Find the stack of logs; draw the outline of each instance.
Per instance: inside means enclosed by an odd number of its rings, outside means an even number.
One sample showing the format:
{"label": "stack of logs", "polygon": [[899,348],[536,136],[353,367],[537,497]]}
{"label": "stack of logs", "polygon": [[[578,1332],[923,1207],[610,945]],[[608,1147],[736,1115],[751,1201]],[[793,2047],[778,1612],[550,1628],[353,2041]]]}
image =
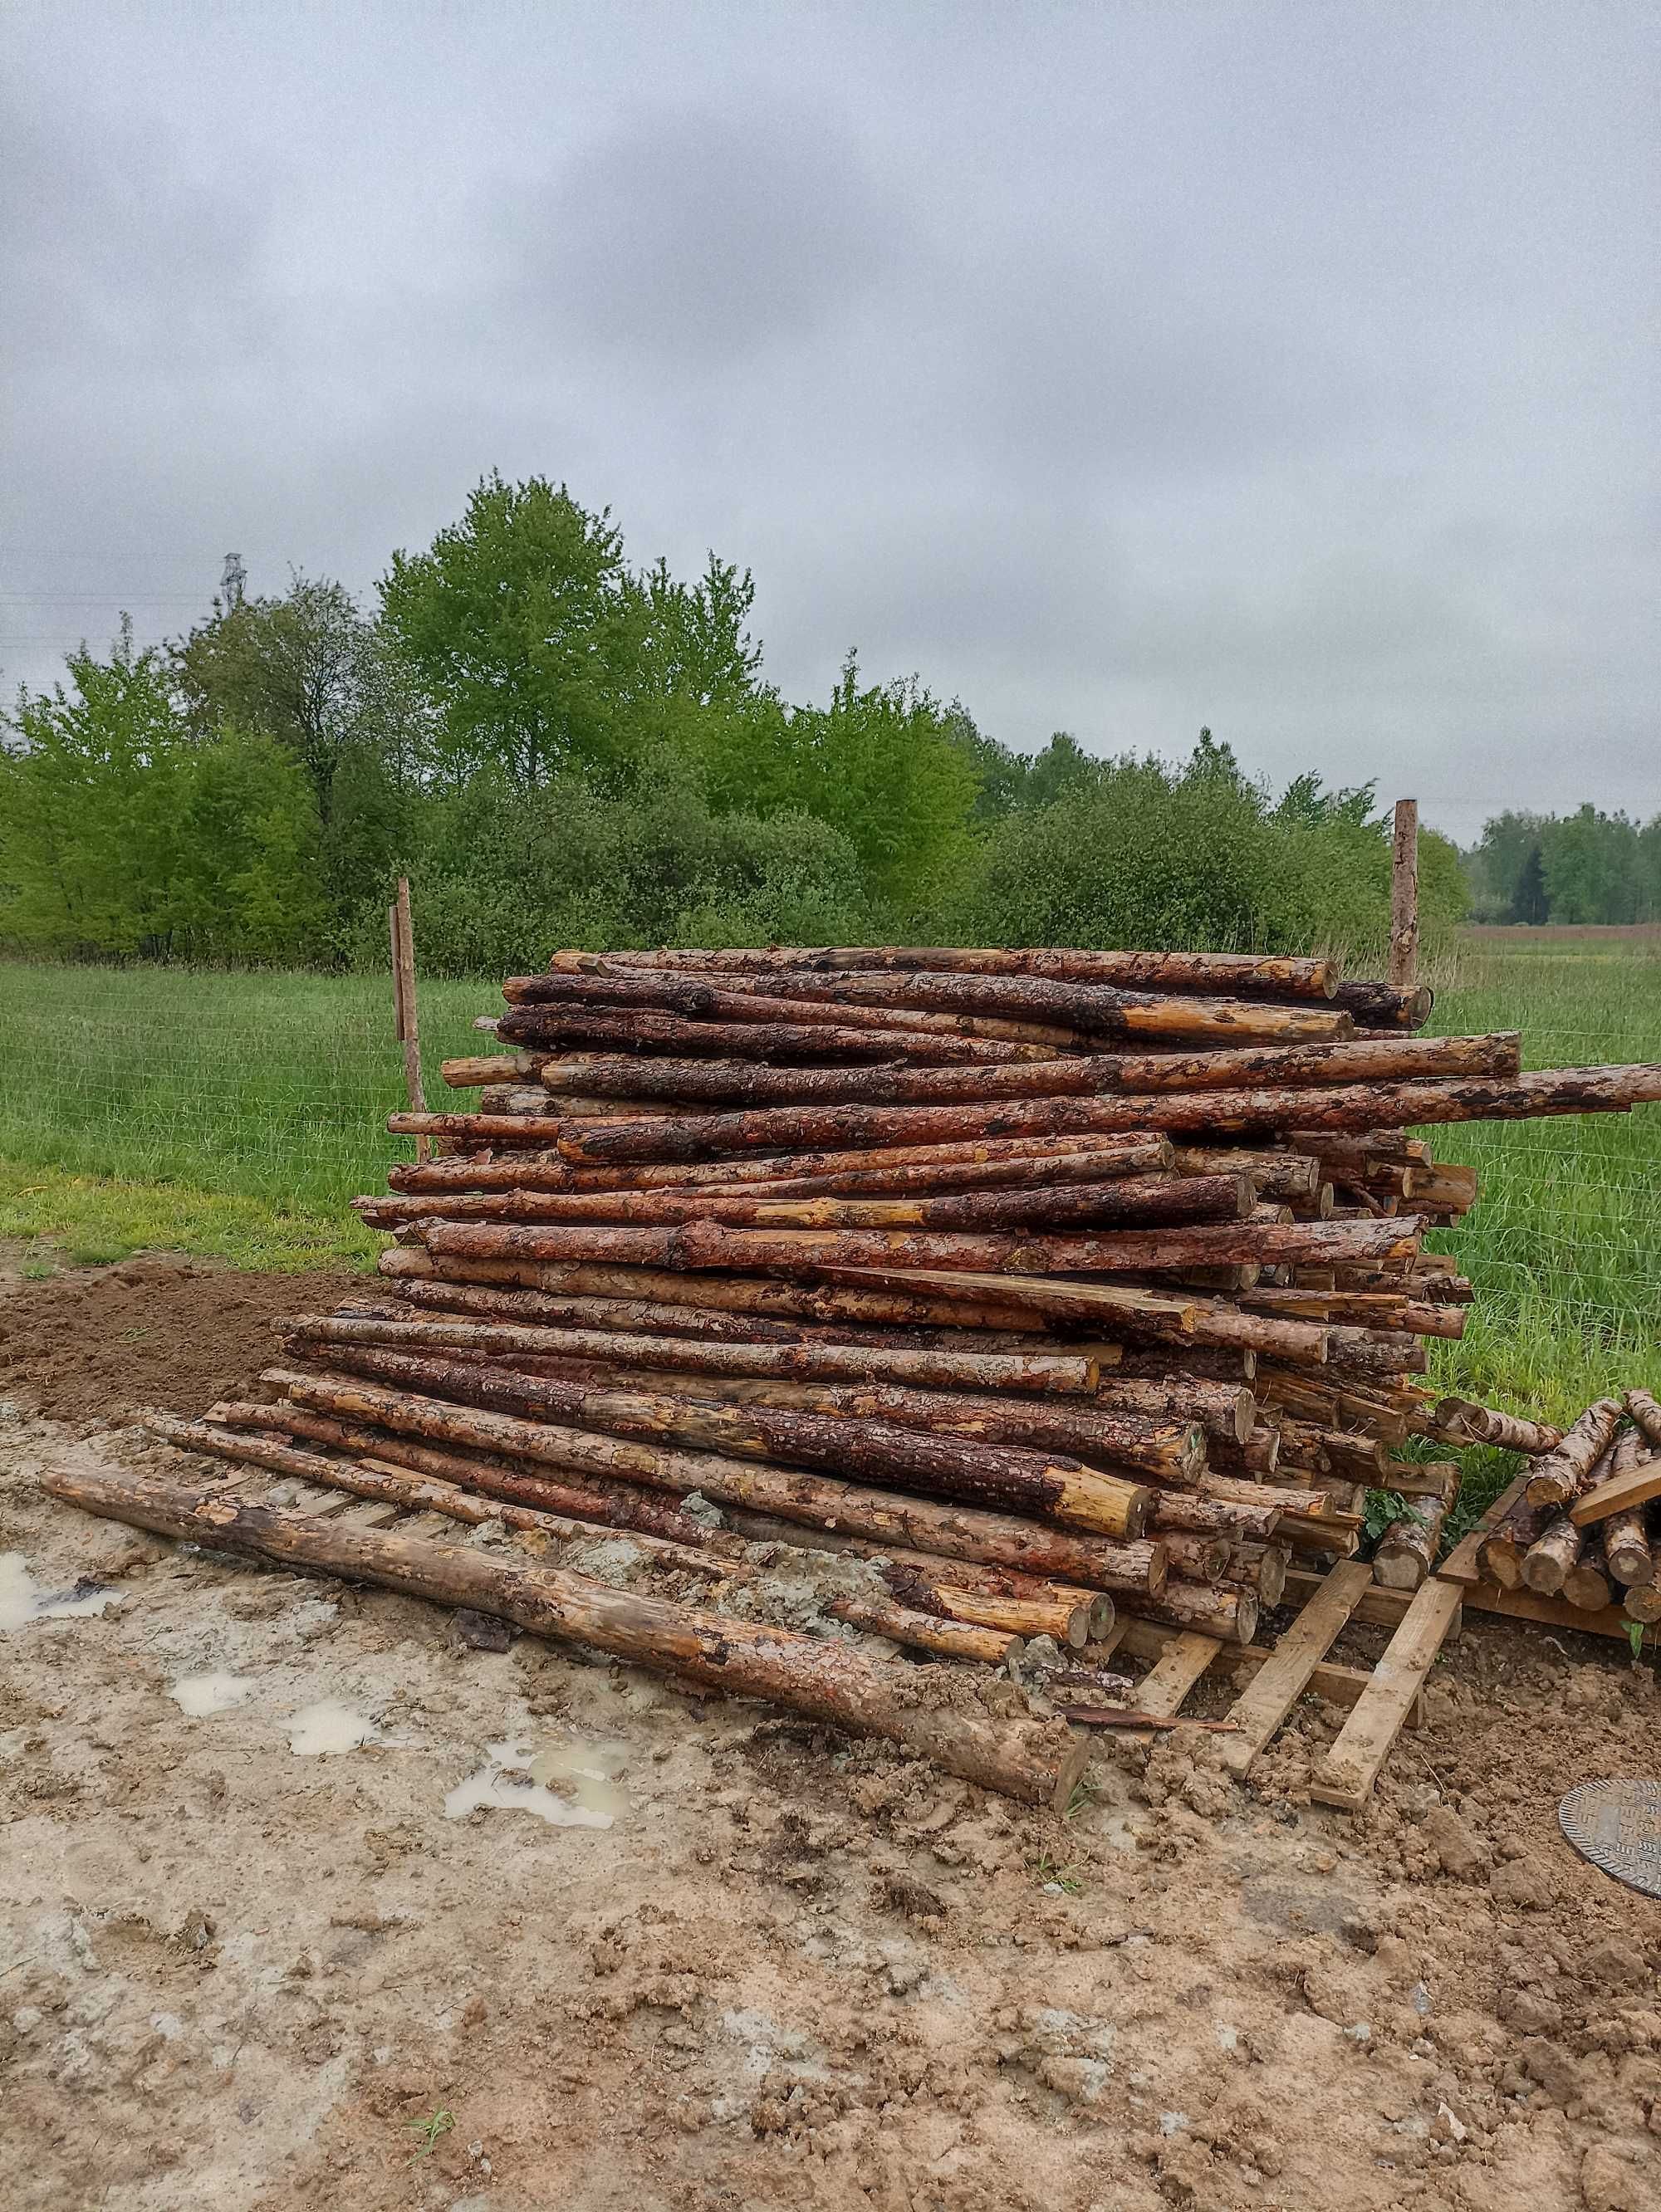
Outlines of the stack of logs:
{"label": "stack of logs", "polygon": [[1556,1448],[1535,1462],[1521,1493],[1479,1550],[1478,1563],[1488,1580],[1509,1591],[1522,1588],[1593,1613],[1619,1602],[1628,1620],[1645,1626],[1661,1620],[1661,1407],[1648,1391],[1634,1388],[1620,1401],[1604,1398],[1591,1406],[1563,1436]]}
{"label": "stack of logs", "polygon": [[1356,1550],[1365,1486],[1400,1489],[1413,1508],[1381,1547],[1388,1577],[1411,1585],[1429,1565],[1453,1474],[1427,1447],[1482,1440],[1543,1455],[1573,1440],[1428,1389],[1425,1340],[1460,1336],[1471,1286],[1422,1239],[1472,1203],[1474,1172],[1437,1161],[1408,1128],[1474,1119],[1623,1109],[1661,1095],[1661,1068],[1591,1068],[1522,1075],[1516,1034],[1423,1039],[1429,993],[1340,980],[1331,961],[1189,954],[879,949],[556,955],[547,973],[509,980],[489,1056],[446,1063],[449,1085],[478,1093],[476,1111],[396,1113],[388,1126],[435,1147],[358,1209],[399,1241],[380,1260],[380,1297],[292,1321],[271,1402],[224,1407],[179,1442],[406,1503],[485,1498],[502,1513],[626,1530],[672,1567],[758,1542],[865,1561],[886,1595],[838,1600],[843,1622],[940,1656],[1007,1657],[1013,1637],[1053,1637],[1099,1705],[1099,1648],[1116,1607],[1147,1627],[1249,1642],[1300,1553],[1305,1565]]}

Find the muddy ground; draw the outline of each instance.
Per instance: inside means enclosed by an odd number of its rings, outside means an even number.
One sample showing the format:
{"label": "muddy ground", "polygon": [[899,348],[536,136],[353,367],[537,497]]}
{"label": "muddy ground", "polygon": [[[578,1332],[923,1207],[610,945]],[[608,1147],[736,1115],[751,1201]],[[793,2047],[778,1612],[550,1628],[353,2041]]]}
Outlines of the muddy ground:
{"label": "muddy ground", "polygon": [[54,1507],[33,1483],[49,1462],[123,1455],[136,1406],[198,1411],[270,1358],[269,1321],[338,1286],[143,1264],[10,1288],[0,1312],[0,1539],[13,1610],[91,1577],[115,1597],[0,1635],[0,2201],[20,2212],[453,2207],[454,2212],[767,2212],[770,2207],[907,2212],[1139,2212],[1161,2206],[1646,2211],[1661,2202],[1661,1908],[1581,1863],[1558,1833],[1556,1801],[1581,1779],[1658,1771],[1661,1695],[1621,1649],[1474,1621],[1435,1672],[1425,1730],[1402,1740],[1364,1815],[1311,1808],[1305,1784],[1339,1717],[1309,1698],[1245,1790],[1218,1775],[1202,1740],[1103,1751],[1089,1802],[1068,1822],[988,1798],[899,1756],[524,1639],[501,1654],[463,1646],[449,1618],[412,1601],[238,1567]]}

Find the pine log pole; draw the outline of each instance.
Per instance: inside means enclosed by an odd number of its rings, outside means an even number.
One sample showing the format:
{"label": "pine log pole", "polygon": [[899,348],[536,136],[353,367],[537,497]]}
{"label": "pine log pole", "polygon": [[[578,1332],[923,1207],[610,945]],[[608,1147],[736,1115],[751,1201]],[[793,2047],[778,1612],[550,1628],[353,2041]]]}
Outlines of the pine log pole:
{"label": "pine log pole", "polygon": [[479,1449],[540,1468],[553,1468],[688,1496],[697,1492],[718,1506],[765,1513],[810,1527],[839,1528],[883,1544],[1018,1570],[1083,1587],[1104,1588],[1102,1577],[1119,1572],[1124,1552],[1116,1542],[1012,1515],[891,1492],[797,1468],[764,1465],[723,1453],[673,1449],[563,1427],[377,1386],[340,1375],[318,1376],[280,1369],[265,1371],[262,1382],[283,1389],[299,1407],[471,1452]]}
{"label": "pine log pole", "polygon": [[1556,1449],[1536,1460],[1524,1492],[1530,1504],[1562,1509],[1573,1503],[1581,1492],[1592,1487],[1599,1462],[1612,1444],[1623,1411],[1620,1401],[1613,1399],[1603,1399],[1591,1405],[1569,1429]]}
{"label": "pine log pole", "polygon": [[1391,890],[1391,920],[1387,979],[1391,988],[1408,992],[1415,987],[1419,936],[1418,807],[1415,799],[1398,799],[1394,809]]}
{"label": "pine log pole", "polygon": [[610,1586],[526,1559],[209,1495],[177,1485],[60,1468],[43,1477],[43,1487],[68,1504],[171,1538],[387,1587],[443,1605],[472,1608],[553,1640],[569,1641],[734,1695],[757,1697],[859,1735],[875,1735],[901,1744],[960,1778],[1024,1802],[1063,1808],[1084,1767],[1087,1750],[1060,1723],[995,1723],[989,1715],[928,1703],[926,1673],[880,1662],[844,1644]]}
{"label": "pine log pole", "polygon": [[[396,1034],[403,1049],[406,1091],[411,1113],[424,1114],[426,1107],[420,1060],[417,993],[408,878],[399,876],[394,901],[388,909],[393,976]],[[430,1153],[430,1140],[417,1132],[416,1142],[417,1163],[425,1163]]]}
{"label": "pine log pole", "polygon": [[873,971],[1030,976],[1134,989],[1330,1000],[1338,987],[1338,967],[1333,959],[1179,951],[1107,951],[1042,948],[774,947],[758,949],[556,952],[550,970],[605,971],[642,969],[766,975],[780,970],[825,973]]}
{"label": "pine log pole", "polygon": [[1650,1392],[1635,1387],[1625,1394],[1625,1408],[1652,1446],[1661,1451],[1661,1405]]}

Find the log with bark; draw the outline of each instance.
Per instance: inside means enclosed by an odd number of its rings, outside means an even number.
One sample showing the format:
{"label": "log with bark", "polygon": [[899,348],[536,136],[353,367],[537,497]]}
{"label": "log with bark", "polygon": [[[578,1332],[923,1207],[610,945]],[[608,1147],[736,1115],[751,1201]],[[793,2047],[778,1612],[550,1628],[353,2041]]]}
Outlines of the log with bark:
{"label": "log with bark", "polygon": [[1320,1090],[1293,1086],[1171,1093],[1154,1097],[1020,1101],[933,1107],[788,1108],[606,1124],[538,1123],[532,1117],[392,1115],[387,1126],[394,1131],[489,1141],[494,1137],[556,1144],[572,1163],[593,1165],[721,1158],[730,1152],[812,1146],[946,1143],[1001,1136],[1095,1133],[1273,1131],[1295,1117],[1308,1127],[1343,1133],[1471,1120],[1526,1119],[1561,1114],[1628,1111],[1634,1104],[1661,1100],[1661,1065],[1545,1070],[1507,1080],[1480,1079],[1350,1085]]}
{"label": "log with bark", "polygon": [[599,1388],[355,1346],[331,1345],[330,1366],[462,1405],[595,1430],[613,1437],[660,1439],[676,1445],[871,1477],[928,1495],[1046,1517],[1067,1526],[1119,1536],[1140,1536],[1146,1526],[1152,1499],[1147,1488],[1059,1452],[975,1441],[951,1433],[905,1427],[891,1420],[836,1419],[762,1407],[736,1407],[655,1392]]}
{"label": "log with bark", "polygon": [[550,969],[574,971],[648,969],[716,974],[770,975],[777,971],[908,973],[913,971],[1037,977],[1132,989],[1278,999],[1331,1000],[1339,987],[1338,964],[1331,959],[1183,951],[1107,951],[1042,948],[776,947],[760,949],[555,953]]}
{"label": "log with bark", "polygon": [[[1073,1097],[1254,1087],[1265,1085],[1333,1084],[1472,1076],[1508,1078],[1519,1073],[1520,1058],[1518,1032],[1449,1038],[1367,1038],[1308,1044],[1267,1044],[1197,1051],[1062,1054],[989,1065],[981,1060],[940,1066],[904,1062],[897,1050],[884,1066],[771,1065],[761,1060],[594,1054],[557,1059],[523,1054],[496,1063],[516,1070],[520,1060],[535,1068],[546,1091],[614,1102],[649,1101],[755,1108],[836,1103],[891,1105]],[[1452,1191],[1471,1170],[1448,1170]],[[1426,1170],[1429,1188],[1444,1188],[1434,1172]]]}
{"label": "log with bark", "polygon": [[777,1195],[770,1185],[751,1191],[582,1193],[530,1191],[403,1195],[358,1199],[355,1207],[371,1225],[393,1231],[427,1220],[495,1221],[521,1224],[680,1225],[704,1221],[757,1228],[945,1229],[996,1231],[1033,1228],[1061,1231],[1074,1226],[1236,1222],[1251,1217],[1254,1194],[1249,1176],[1129,1176],[1076,1185],[1063,1182],[1035,1188],[867,1197]]}
{"label": "log with bark", "polygon": [[891,1739],[964,1778],[1029,1802],[1064,1808],[1082,1770],[1085,1753],[1062,1725],[996,1722],[988,1714],[931,1703],[920,1676],[835,1641],[620,1589],[518,1556],[258,1505],[155,1480],[140,1483],[113,1472],[56,1469],[42,1478],[44,1487],[67,1504],[176,1540],[372,1583],[507,1620],[533,1634],[579,1644],[728,1694],[757,1697],[852,1732]]}
{"label": "log with bark", "polygon": [[1384,1587],[1411,1591],[1418,1589],[1433,1570],[1446,1505],[1428,1497],[1415,1500],[1411,1511],[1386,1528],[1375,1549],[1373,1563],[1375,1579]]}
{"label": "log with bark", "polygon": [[1572,1503],[1583,1489],[1591,1488],[1597,1463],[1612,1445],[1623,1410],[1620,1401],[1603,1398],[1589,1407],[1571,1427],[1555,1448],[1536,1460],[1526,1486],[1526,1496],[1531,1504],[1561,1508]]}

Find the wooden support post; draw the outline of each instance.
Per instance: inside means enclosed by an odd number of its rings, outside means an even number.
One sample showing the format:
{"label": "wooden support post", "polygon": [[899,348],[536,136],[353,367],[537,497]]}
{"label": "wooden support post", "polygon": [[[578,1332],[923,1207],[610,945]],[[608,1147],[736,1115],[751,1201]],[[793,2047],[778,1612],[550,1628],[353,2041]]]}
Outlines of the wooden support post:
{"label": "wooden support post", "polygon": [[[399,878],[396,899],[388,910],[393,981],[396,1033],[404,1051],[405,1082],[410,1110],[423,1114],[426,1109],[419,1054],[418,1011],[408,878]],[[417,1135],[416,1145],[417,1162],[425,1162],[430,1155],[430,1141],[425,1135]]]}
{"label": "wooden support post", "polygon": [[1419,930],[1418,915],[1418,826],[1417,801],[1410,799],[1399,800],[1395,806],[1392,871],[1391,923],[1388,969],[1388,981],[1394,988],[1409,990],[1415,986]]}

